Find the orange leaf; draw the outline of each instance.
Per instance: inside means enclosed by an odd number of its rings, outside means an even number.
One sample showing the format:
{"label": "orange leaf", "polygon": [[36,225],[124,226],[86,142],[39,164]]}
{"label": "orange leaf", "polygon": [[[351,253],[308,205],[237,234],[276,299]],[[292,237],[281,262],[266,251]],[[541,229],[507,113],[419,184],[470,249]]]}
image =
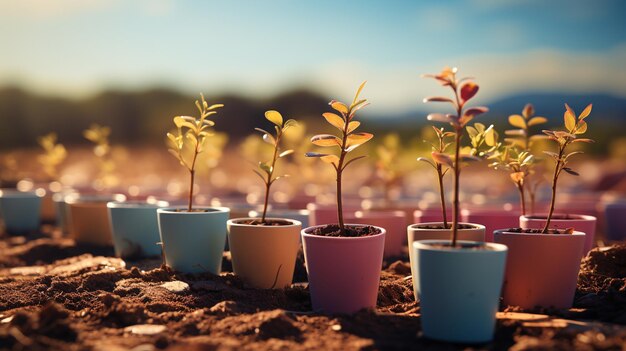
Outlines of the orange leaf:
{"label": "orange leaf", "polygon": [[591,112],[592,108],[592,104],[589,104],[581,113],[579,117],[580,121],[581,120],[587,117]]}
{"label": "orange leaf", "polygon": [[336,114],[328,112],[322,114],[326,121],[338,129],[343,131],[345,124],[343,118],[342,118]]}
{"label": "orange leaf", "polygon": [[331,107],[337,111],[342,112],[340,113],[346,114],[348,113],[348,109],[346,105],[340,102],[333,100],[329,103]]}

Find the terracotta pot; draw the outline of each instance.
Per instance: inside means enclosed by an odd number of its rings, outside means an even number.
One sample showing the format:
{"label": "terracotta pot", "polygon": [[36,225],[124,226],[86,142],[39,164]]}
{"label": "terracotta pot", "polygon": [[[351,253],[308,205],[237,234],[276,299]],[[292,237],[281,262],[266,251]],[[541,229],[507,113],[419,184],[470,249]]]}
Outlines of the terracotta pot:
{"label": "terracotta pot", "polygon": [[626,237],[626,200],[621,202],[615,202],[607,204],[605,208],[606,234],[607,239],[613,241],[623,241]]}
{"label": "terracotta pot", "polygon": [[[500,294],[502,286],[507,250],[506,246],[492,243],[485,243],[488,249],[480,250],[457,247],[436,247],[432,244],[446,244],[450,241],[432,240],[414,242],[412,249],[415,259],[412,268],[416,273],[414,277],[415,289],[420,300],[420,308],[422,332],[425,337],[451,342],[466,343],[485,343],[493,339]],[[482,243],[467,241],[459,241],[458,244],[475,245]]]}
{"label": "terracotta pot", "polygon": [[164,208],[157,209],[159,229],[165,255],[166,264],[175,270],[185,273],[196,273],[209,272],[216,275],[220,273],[227,232],[226,225],[230,209],[222,207],[196,207],[195,210],[205,210],[194,212],[186,212],[186,209]]}
{"label": "terracotta pot", "polygon": [[384,253],[384,257],[397,257],[402,255],[406,236],[404,235],[406,226],[406,217],[404,211],[393,211],[372,210],[368,211],[357,211],[345,218],[345,221],[358,224],[366,224],[384,228],[386,231]]}
{"label": "terracotta pot", "polygon": [[[407,231],[407,238],[409,250],[409,258],[413,280],[414,291],[414,295],[417,301],[416,288],[415,284],[416,280],[416,273],[413,269],[414,264],[413,259],[413,242],[421,240],[433,240],[450,241],[452,233],[452,229],[436,229],[422,228],[426,226],[443,226],[442,222],[431,222],[429,223],[419,223],[408,226]],[[459,223],[461,224],[472,225],[476,228],[458,230],[458,240],[472,241],[479,242],[484,242],[485,232],[485,225],[466,223]]]}
{"label": "terracotta pot", "polygon": [[27,234],[38,230],[40,223],[40,216],[42,197],[45,195],[41,192],[31,191],[24,192],[12,189],[2,189],[0,192],[0,216],[3,220],[6,232],[9,234]]}
{"label": "terracotta pot", "polygon": [[[334,224],[338,223],[337,205],[322,205],[313,203],[307,204],[307,210],[309,210],[309,222],[310,226],[313,226],[329,224]],[[360,210],[360,207],[355,205],[343,205],[344,217],[351,212]]]}
{"label": "terracotta pot", "polygon": [[[375,235],[360,237],[329,237],[310,234],[316,227],[309,227],[301,231],[304,254],[309,280],[309,286],[313,310],[331,313],[352,313],[365,308],[375,308],[377,300],[384,249],[385,229],[378,228],[381,232]],[[355,226],[353,223],[346,226]]]}
{"label": "terracotta pot", "polygon": [[461,211],[461,221],[471,223],[477,223],[485,226],[485,242],[493,242],[493,233],[496,229],[509,228],[517,228],[519,225],[519,212],[517,211],[500,209],[465,209]]}
{"label": "terracotta pot", "polygon": [[506,245],[509,250],[505,274],[505,281],[503,291],[503,301],[505,305],[519,306],[525,309],[537,307],[571,308],[576,288],[579,269],[585,243],[585,233],[576,231],[572,234],[547,234],[513,233],[502,230],[496,230],[494,234],[494,242]]}
{"label": "terracotta pot", "polygon": [[[585,242],[583,254],[586,255],[595,245],[595,235],[597,222],[596,217],[587,215],[559,214],[554,214],[550,224],[550,228],[555,229],[562,229],[573,228],[577,231],[585,233]],[[520,227],[526,229],[541,229],[545,226],[547,215],[545,214],[539,214],[541,215],[529,216],[520,216],[519,221]]]}
{"label": "terracotta pot", "polygon": [[144,202],[109,202],[107,206],[111,223],[113,241],[115,253],[117,257],[128,258],[157,256],[161,255],[161,248],[158,244],[160,240],[157,215],[157,208],[168,206],[169,204],[165,202],[158,204],[151,204]]}
{"label": "terracotta pot", "polygon": [[69,203],[70,233],[71,237],[77,242],[87,244],[106,246],[112,245],[112,231],[107,208],[107,202],[79,202]]}
{"label": "terracotta pot", "polygon": [[290,225],[268,226],[243,224],[239,222],[252,220],[256,218],[240,218],[228,220],[227,224],[233,270],[236,275],[240,276],[245,283],[253,288],[265,289],[282,288],[290,286],[292,282],[296,259],[300,245],[301,221],[276,218],[266,218],[270,220],[279,220],[288,221]]}

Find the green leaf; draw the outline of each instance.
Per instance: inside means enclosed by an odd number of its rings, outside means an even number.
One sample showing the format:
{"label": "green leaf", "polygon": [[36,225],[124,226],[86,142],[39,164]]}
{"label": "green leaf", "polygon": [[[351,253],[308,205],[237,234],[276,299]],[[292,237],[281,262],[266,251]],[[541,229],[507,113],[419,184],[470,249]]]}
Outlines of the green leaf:
{"label": "green leaf", "polygon": [[272,169],[273,170],[271,166],[264,162],[259,162],[259,168],[269,174],[272,173]]}
{"label": "green leaf", "polygon": [[265,116],[267,120],[280,127],[284,126],[283,125],[283,118],[281,114],[277,111],[274,110],[270,110],[265,112]]}

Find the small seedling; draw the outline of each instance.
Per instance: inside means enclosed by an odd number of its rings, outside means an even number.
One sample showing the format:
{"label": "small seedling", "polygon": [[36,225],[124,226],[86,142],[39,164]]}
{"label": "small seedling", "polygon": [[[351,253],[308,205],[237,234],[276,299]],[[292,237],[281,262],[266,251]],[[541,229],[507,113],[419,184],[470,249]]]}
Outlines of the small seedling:
{"label": "small seedling", "polygon": [[57,133],[50,133],[38,138],[39,145],[43,148],[44,152],[37,157],[38,162],[42,165],[44,173],[52,180],[56,180],[58,176],[58,172],[57,167],[67,158],[67,152],[64,146],[57,142]]}
{"label": "small seedling", "polygon": [[[191,212],[193,208],[194,185],[196,166],[196,162],[200,153],[204,151],[207,138],[212,135],[211,128],[216,124],[211,120],[206,118],[217,113],[215,110],[224,106],[223,104],[214,104],[209,106],[201,93],[200,101],[196,100],[195,104],[200,114],[200,117],[182,116],[177,116],[172,119],[176,127],[176,133],[167,133],[167,137],[169,142],[168,151],[177,158],[181,165],[187,169],[190,175],[190,183],[187,212]],[[191,154],[184,153],[184,150],[189,144],[192,150]]]}
{"label": "small seedling", "polygon": [[104,187],[108,187],[116,183],[116,179],[112,174],[115,170],[115,164],[111,157],[111,148],[109,138],[111,132],[111,128],[106,126],[101,126],[97,124],[92,124],[89,129],[88,129],[83,132],[83,136],[94,144],[93,152],[98,160],[99,168],[99,175],[98,180]]}
{"label": "small seedling", "polygon": [[323,116],[329,124],[339,130],[338,136],[330,134],[323,134],[312,136],[311,141],[314,145],[324,147],[340,147],[339,155],[329,153],[307,152],[306,157],[318,157],[323,161],[332,165],[336,172],[336,189],[338,218],[341,235],[345,235],[345,226],[343,218],[342,197],[342,175],[344,170],[353,162],[367,156],[360,156],[349,159],[347,158],[348,154],[371,139],[374,134],[362,132],[356,132],[361,123],[355,120],[356,112],[369,104],[366,99],[359,99],[359,95],[367,82],[363,82],[358,89],[352,103],[349,106],[339,101],[333,100],[328,104],[340,114],[329,112],[323,113]]}
{"label": "small seedling", "polygon": [[454,135],[454,156],[452,157],[444,153],[432,153],[433,158],[438,162],[446,165],[452,169],[454,174],[453,222],[452,231],[451,246],[456,246],[460,210],[459,201],[460,173],[462,164],[468,161],[477,160],[476,156],[468,154],[461,154],[461,141],[465,127],[471,121],[478,115],[482,114],[488,111],[487,107],[474,107],[466,108],[467,102],[475,96],[480,87],[474,82],[472,78],[464,78],[458,79],[456,75],[458,69],[445,67],[443,71],[435,75],[426,75],[425,77],[433,78],[443,86],[448,87],[453,91],[453,98],[441,97],[429,97],[424,99],[424,102],[443,102],[451,104],[455,110],[455,114],[432,113],[426,118],[430,121],[449,123],[452,127]]}
{"label": "small seedling", "polygon": [[582,153],[582,151],[575,151],[567,153],[566,150],[570,144],[579,142],[586,143],[590,143],[595,142],[591,139],[581,138],[577,138],[577,135],[583,135],[587,130],[587,124],[585,120],[590,114],[592,109],[592,104],[589,104],[577,118],[574,111],[565,103],[564,121],[565,131],[561,131],[543,130],[543,133],[547,135],[549,139],[557,142],[558,148],[558,152],[543,151],[552,158],[553,158],[556,164],[552,181],[552,193],[549,213],[544,227],[541,233],[547,233],[553,214],[555,205],[556,193],[558,179],[562,171],[578,177],[579,174],[567,166],[572,156]]}
{"label": "small seedling", "polygon": [[449,228],[447,216],[443,178],[450,168],[448,167],[444,167],[444,164],[437,161],[438,159],[437,155],[445,153],[448,148],[453,143],[449,140],[454,137],[454,133],[445,131],[443,127],[439,128],[432,126],[432,127],[436,134],[437,138],[437,143],[431,143],[431,159],[420,157],[416,160],[429,164],[437,173],[443,222],[444,228]]}
{"label": "small seedling", "polygon": [[269,121],[274,124],[275,134],[273,134],[261,128],[256,128],[254,129],[262,133],[263,141],[271,145],[273,149],[273,155],[271,161],[267,162],[259,162],[258,165],[259,170],[254,170],[255,173],[262,179],[265,184],[265,195],[263,211],[261,221],[262,225],[266,223],[266,217],[269,200],[270,189],[272,184],[277,180],[287,175],[275,176],[274,175],[277,160],[293,153],[293,150],[280,151],[280,143],[284,133],[288,128],[295,125],[296,121],[292,119],[285,121],[282,116],[278,111],[271,110],[265,112],[265,118]]}
{"label": "small seedling", "polygon": [[533,135],[530,127],[546,123],[547,118],[539,116],[534,116],[535,111],[532,104],[526,104],[522,111],[521,115],[514,114],[509,116],[508,120],[510,125],[517,129],[505,130],[505,141],[507,145],[503,145],[495,161],[491,166],[509,171],[511,179],[515,184],[519,192],[522,215],[527,215],[525,193],[528,193],[530,200],[530,212],[533,213],[537,188],[542,179],[538,177],[535,179],[537,159],[532,153],[533,144],[538,140],[545,139],[546,135],[540,134]]}

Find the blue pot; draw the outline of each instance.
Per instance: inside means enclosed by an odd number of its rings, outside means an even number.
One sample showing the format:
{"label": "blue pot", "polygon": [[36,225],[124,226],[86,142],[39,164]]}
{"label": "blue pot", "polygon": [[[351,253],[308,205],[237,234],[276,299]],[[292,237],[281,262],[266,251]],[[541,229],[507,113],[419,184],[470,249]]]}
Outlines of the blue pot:
{"label": "blue pot", "polygon": [[39,230],[42,198],[45,194],[41,194],[34,191],[23,192],[10,189],[2,189],[0,192],[0,214],[4,221],[5,227],[5,231],[10,234],[25,234]]}
{"label": "blue pot", "polygon": [[221,270],[222,259],[227,233],[227,222],[230,210],[223,207],[201,207],[194,210],[204,210],[196,212],[188,212],[184,209],[164,208],[157,209],[159,230],[165,253],[166,264],[175,270],[185,273],[194,273],[209,272],[215,274],[219,274]]}
{"label": "blue pot", "polygon": [[157,209],[168,205],[167,203],[159,204],[151,204],[143,202],[108,202],[107,205],[112,232],[115,253],[117,257],[127,258],[132,257],[140,257],[159,256],[161,253],[161,248],[158,244],[160,240],[157,213]]}
{"label": "blue pot", "polygon": [[422,240],[413,243],[414,269],[416,276],[415,289],[420,300],[422,332],[425,337],[449,342],[468,343],[485,343],[493,339],[500,294],[503,282],[507,250],[506,246],[501,244],[466,241],[457,241],[461,245],[486,245],[487,249],[456,248],[432,246],[439,244],[449,244],[449,240]]}

